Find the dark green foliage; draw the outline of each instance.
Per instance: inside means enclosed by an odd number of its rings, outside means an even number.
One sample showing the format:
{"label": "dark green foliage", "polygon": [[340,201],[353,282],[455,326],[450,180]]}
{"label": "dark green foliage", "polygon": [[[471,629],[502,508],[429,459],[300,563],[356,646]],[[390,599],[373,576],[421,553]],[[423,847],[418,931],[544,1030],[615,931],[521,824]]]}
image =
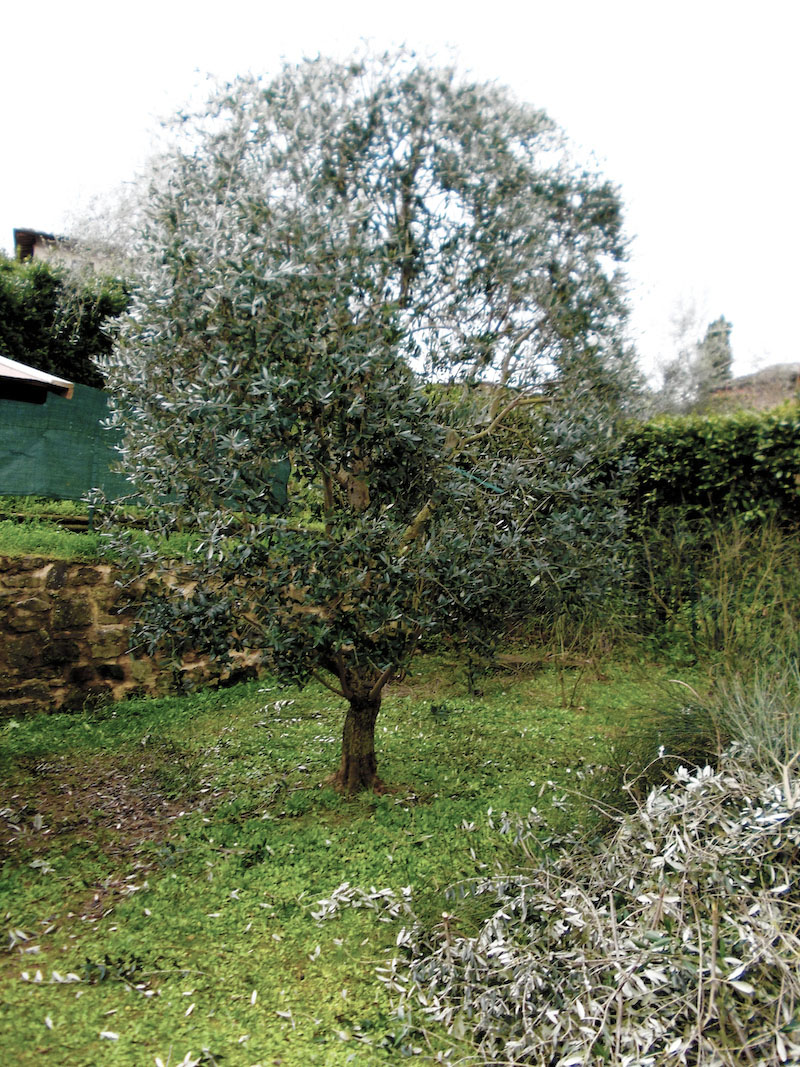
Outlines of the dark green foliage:
{"label": "dark green foliage", "polygon": [[634,560],[632,591],[636,617],[630,623],[638,632],[658,642],[668,641],[672,650],[683,658],[723,657],[729,664],[758,650],[761,655],[771,646],[796,647],[796,609],[800,563],[797,531],[800,520],[800,406],[794,404],[767,412],[746,411],[725,415],[664,417],[629,430],[618,452],[631,463],[629,510]]}
{"label": "dark green foliage", "polygon": [[97,359],[111,351],[112,337],[105,327],[127,307],[128,296],[124,284],[116,279],[75,280],[66,270],[44,261],[29,261],[22,263],[0,256],[0,354],[78,384],[102,388],[104,379],[96,364]]}
{"label": "dark green foliage", "polygon": [[732,669],[741,669],[749,659],[763,660],[781,651],[790,656],[800,653],[797,623],[797,605],[800,601],[800,537],[797,529],[772,519],[757,524],[732,517],[722,523],[687,514],[684,509],[664,510],[659,522],[641,532],[633,589],[638,607],[637,630],[657,642],[662,655],[669,648],[681,659],[721,661]]}
{"label": "dark green foliage", "polygon": [[733,513],[746,521],[760,521],[771,514],[788,523],[800,521],[800,406],[795,404],[768,412],[745,411],[726,415],[665,417],[637,427],[626,435],[621,451],[632,459],[636,470],[633,510],[644,526],[655,522],[665,509],[679,507],[696,516],[718,517]]}

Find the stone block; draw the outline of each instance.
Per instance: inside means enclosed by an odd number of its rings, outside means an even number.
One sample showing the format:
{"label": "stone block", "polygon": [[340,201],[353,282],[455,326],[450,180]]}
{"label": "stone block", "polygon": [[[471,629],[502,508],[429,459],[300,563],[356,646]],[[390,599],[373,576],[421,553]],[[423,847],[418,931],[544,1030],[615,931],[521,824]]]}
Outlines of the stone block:
{"label": "stone block", "polygon": [[64,630],[84,629],[92,624],[92,609],[90,601],[84,597],[58,598],[54,606],[52,618],[53,631]]}
{"label": "stone block", "polygon": [[103,588],[103,595],[97,599],[98,611],[98,624],[119,623],[126,620],[131,621],[135,617],[139,607],[139,603],[131,599],[127,591],[112,586]]}
{"label": "stone block", "polygon": [[146,658],[130,659],[130,674],[132,679],[138,684],[147,686],[153,684],[157,672],[154,664],[152,660]]}
{"label": "stone block", "polygon": [[5,659],[9,667],[22,671],[34,667],[42,661],[42,655],[47,636],[44,631],[24,633],[19,637],[8,637],[5,642]]}
{"label": "stone block", "polygon": [[76,665],[81,659],[79,646],[76,641],[69,638],[60,637],[48,642],[42,650],[41,655],[42,664],[53,666],[60,666],[70,664]]}
{"label": "stone block", "polygon": [[2,556],[0,559],[0,570],[4,577],[8,575],[25,574],[32,574],[35,572],[45,571],[49,566],[50,561],[40,557],[18,556]]}
{"label": "stone block", "polygon": [[47,626],[51,603],[49,597],[37,596],[18,600],[7,617],[7,625],[9,629],[18,633],[34,631]]}
{"label": "stone block", "polygon": [[34,699],[22,699],[5,702],[0,703],[0,716],[5,719],[10,719],[55,710],[55,702],[50,702],[47,706],[43,707]]}
{"label": "stone block", "polygon": [[4,701],[19,700],[25,700],[43,707],[51,705],[53,701],[51,692],[46,683],[38,680],[22,681],[15,685],[11,685],[3,688],[0,693]]}
{"label": "stone block", "polygon": [[106,680],[119,682],[125,680],[125,670],[119,663],[107,663],[98,666],[97,671],[100,678]]}
{"label": "stone block", "polygon": [[46,579],[46,588],[56,590],[64,588],[68,583],[71,564],[65,561],[57,561],[52,564]]}
{"label": "stone block", "polygon": [[16,572],[12,573],[1,573],[0,582],[5,589],[23,590],[30,592],[45,588],[46,581],[44,576],[25,572]]}
{"label": "stone block", "polygon": [[129,647],[130,635],[128,628],[119,625],[95,629],[89,639],[92,658],[99,660],[105,660],[114,659],[126,653]]}
{"label": "stone block", "polygon": [[70,683],[80,685],[85,685],[95,678],[95,669],[89,664],[79,664],[70,670],[68,677]]}
{"label": "stone block", "polygon": [[103,582],[105,576],[103,572],[99,567],[91,566],[80,566],[73,577],[74,585],[94,587]]}

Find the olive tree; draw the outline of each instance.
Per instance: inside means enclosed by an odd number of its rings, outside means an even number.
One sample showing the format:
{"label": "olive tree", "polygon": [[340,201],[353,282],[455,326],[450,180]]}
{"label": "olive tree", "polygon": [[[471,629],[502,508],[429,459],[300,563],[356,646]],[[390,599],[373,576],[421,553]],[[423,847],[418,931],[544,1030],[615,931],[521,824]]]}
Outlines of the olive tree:
{"label": "olive tree", "polygon": [[[588,542],[618,535],[619,511],[588,474],[593,458],[611,439],[626,358],[619,340],[624,311],[618,267],[624,253],[619,198],[607,183],[566,163],[560,134],[544,114],[513,101],[508,93],[398,55],[341,64],[319,59],[288,67],[270,81],[246,77],[220,89],[201,112],[177,117],[172,145],[153,171],[147,213],[135,257],[142,271],[106,373],[116,396],[116,420],[125,427],[124,465],[162,533],[190,528],[196,540],[184,563],[193,580],[151,603],[142,630],[152,638],[226,654],[233,648],[257,649],[280,677],[302,683],[316,677],[347,701],[337,785],[349,791],[378,786],[373,733],[384,687],[408,662],[422,636],[440,632],[481,640],[538,586],[575,583],[581,569],[560,542],[581,526]],[[516,449],[507,426],[525,410],[535,447]],[[606,517],[588,535],[591,507]]]}

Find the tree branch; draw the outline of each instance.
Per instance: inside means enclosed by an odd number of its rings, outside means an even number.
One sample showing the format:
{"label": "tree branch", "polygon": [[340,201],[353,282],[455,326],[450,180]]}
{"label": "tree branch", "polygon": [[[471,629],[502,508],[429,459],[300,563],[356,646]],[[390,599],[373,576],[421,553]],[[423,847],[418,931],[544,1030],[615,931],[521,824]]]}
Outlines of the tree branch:
{"label": "tree branch", "polygon": [[[519,394],[497,415],[487,427],[477,433],[462,439],[452,446],[448,458],[454,459],[468,446],[495,432],[509,414],[519,406],[528,406],[547,402],[549,397],[527,396]],[[419,536],[425,524],[436,509],[436,504],[434,500],[429,498],[405,530],[400,541],[399,554],[402,555]]]}
{"label": "tree branch", "polygon": [[380,693],[387,682],[394,672],[394,666],[393,664],[386,668],[370,691],[369,696],[369,700],[374,700]]}
{"label": "tree branch", "polygon": [[539,396],[527,396],[521,393],[496,415],[488,427],[469,437],[462,440],[456,450],[456,455],[464,448],[493,433],[502,423],[507,416],[519,406],[529,406],[548,402],[549,397]]}
{"label": "tree branch", "polygon": [[326,681],[323,676],[322,676],[312,668],[309,672],[312,677],[327,689],[343,699],[348,699],[342,690]]}
{"label": "tree branch", "polygon": [[398,551],[398,555],[403,555],[405,552],[417,538],[425,524],[433,513],[436,506],[435,501],[429,499],[406,528],[401,538]]}

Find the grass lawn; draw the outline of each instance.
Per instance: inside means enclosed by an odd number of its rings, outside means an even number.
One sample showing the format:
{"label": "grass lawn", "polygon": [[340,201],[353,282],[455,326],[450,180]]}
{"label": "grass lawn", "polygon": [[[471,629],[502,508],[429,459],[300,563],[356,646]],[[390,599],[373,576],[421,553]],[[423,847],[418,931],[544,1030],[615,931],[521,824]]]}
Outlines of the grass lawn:
{"label": "grass lawn", "polygon": [[[394,792],[343,799],[324,783],[337,764],[343,709],[328,691],[313,685],[300,693],[263,682],[182,698],[111,705],[91,713],[39,716],[1,726],[0,903],[10,948],[0,959],[0,1043],[6,1063],[69,1065],[220,1064],[224,1066],[395,1064],[411,1047],[422,1050],[416,1062],[430,1062],[453,1043],[404,1033],[374,972],[394,944],[401,923],[370,907],[348,908],[321,922],[311,913],[345,881],[364,890],[411,887],[415,912],[431,924],[447,909],[464,932],[485,914],[486,901],[447,899],[447,887],[485,872],[504,859],[503,842],[488,825],[487,809],[525,812],[533,805],[564,820],[545,782],[568,787],[587,766],[607,763],[612,744],[666,700],[666,673],[650,666],[612,666],[579,682],[574,709],[563,709],[557,671],[487,677],[482,696],[466,697],[451,668],[434,658],[422,660],[418,676],[388,692],[378,724],[379,770]],[[577,800],[566,818],[590,821],[589,806]]]}

